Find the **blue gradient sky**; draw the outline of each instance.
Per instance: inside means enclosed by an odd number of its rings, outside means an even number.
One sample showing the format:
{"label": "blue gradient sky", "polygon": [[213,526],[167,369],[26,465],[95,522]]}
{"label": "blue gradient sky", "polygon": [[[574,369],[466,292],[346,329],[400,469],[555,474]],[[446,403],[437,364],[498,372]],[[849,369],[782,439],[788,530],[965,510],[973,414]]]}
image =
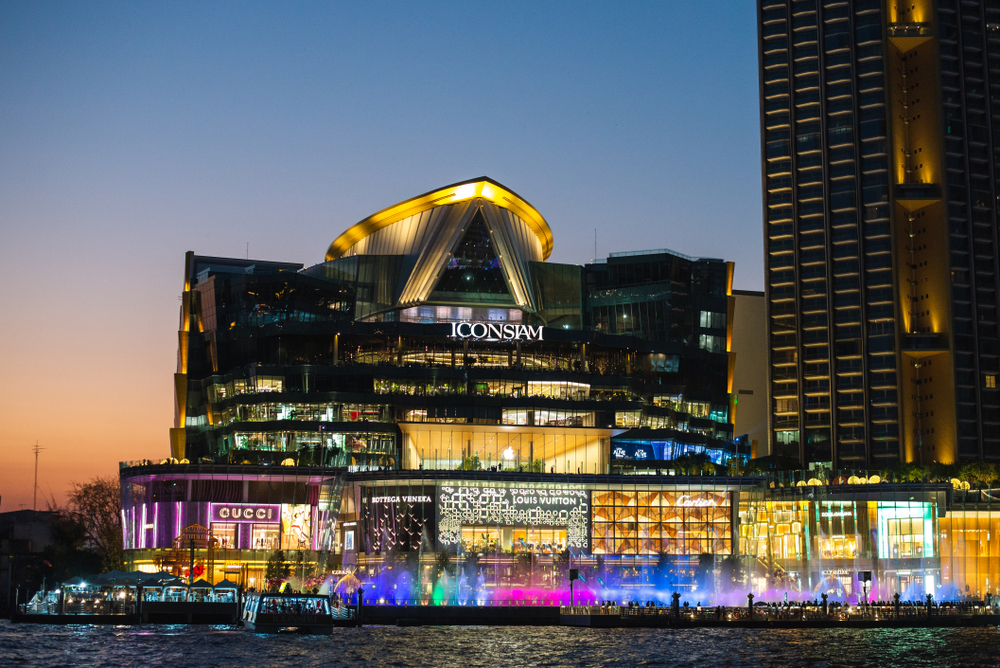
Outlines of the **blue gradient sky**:
{"label": "blue gradient sky", "polygon": [[61,499],[70,480],[115,473],[118,460],[167,456],[184,251],[213,255],[250,257],[315,264],[341,230],[381,208],[448,183],[487,174],[535,204],[554,229],[554,261],[581,263],[593,258],[595,227],[599,253],[667,247],[689,254],[734,260],[736,288],[763,289],[755,8],[752,2],[559,3],[47,2],[0,3],[0,460],[0,512],[31,503],[31,444],[41,442],[40,494]]}

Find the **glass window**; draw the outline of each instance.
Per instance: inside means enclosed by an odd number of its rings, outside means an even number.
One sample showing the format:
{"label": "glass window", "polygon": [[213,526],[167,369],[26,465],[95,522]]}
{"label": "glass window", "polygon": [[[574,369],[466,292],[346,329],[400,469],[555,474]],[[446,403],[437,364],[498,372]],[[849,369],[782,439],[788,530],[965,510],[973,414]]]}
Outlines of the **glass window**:
{"label": "glass window", "polygon": [[723,493],[676,490],[668,491],[623,491],[593,492],[592,527],[592,550],[594,554],[633,555],[669,554],[674,555],[697,555],[707,552],[722,555],[731,554],[731,520],[729,495]]}
{"label": "glass window", "polygon": [[617,411],[615,414],[615,421],[616,427],[634,428],[640,426],[641,420],[641,411]]}
{"label": "glass window", "polygon": [[435,287],[434,293],[456,293],[494,296],[509,300],[510,295],[497,253],[481,210],[477,211],[469,225],[464,237],[452,254]]}
{"label": "glass window", "polygon": [[724,338],[716,336],[701,334],[699,337],[699,348],[715,353],[725,352]]}
{"label": "glass window", "polygon": [[724,329],[726,326],[726,314],[706,311],[700,311],[700,326],[703,328]]}
{"label": "glass window", "polygon": [[278,549],[279,541],[279,529],[277,524],[255,524],[252,526],[251,541],[251,549],[266,550],[274,550]]}
{"label": "glass window", "polygon": [[934,556],[934,540],[931,504],[922,502],[878,502],[879,548],[880,554],[888,558],[926,558]]}
{"label": "glass window", "polygon": [[216,539],[218,548],[225,549],[235,549],[239,547],[237,543],[238,539],[237,528],[237,524],[233,523],[211,523],[211,535]]}

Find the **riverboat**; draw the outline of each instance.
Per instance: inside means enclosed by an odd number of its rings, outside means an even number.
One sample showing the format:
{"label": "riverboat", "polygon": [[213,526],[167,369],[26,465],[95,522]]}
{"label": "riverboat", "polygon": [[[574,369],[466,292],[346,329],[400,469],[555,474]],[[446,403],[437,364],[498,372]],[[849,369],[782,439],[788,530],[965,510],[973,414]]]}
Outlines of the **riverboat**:
{"label": "riverboat", "polygon": [[253,593],[247,595],[241,618],[243,625],[247,630],[258,633],[296,632],[306,634],[331,634],[334,626],[344,626],[353,621],[352,611],[342,607],[332,611],[328,597],[305,594]]}

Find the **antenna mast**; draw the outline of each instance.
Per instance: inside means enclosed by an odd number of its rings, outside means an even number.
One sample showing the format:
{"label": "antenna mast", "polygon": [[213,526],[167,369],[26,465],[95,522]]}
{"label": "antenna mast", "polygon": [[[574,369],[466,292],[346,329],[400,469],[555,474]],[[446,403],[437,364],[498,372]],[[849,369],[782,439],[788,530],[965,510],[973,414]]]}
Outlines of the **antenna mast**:
{"label": "antenna mast", "polygon": [[33,510],[37,510],[38,468],[38,458],[39,454],[44,448],[39,447],[38,441],[36,439],[36,443],[32,448],[35,458],[34,486],[33,489]]}

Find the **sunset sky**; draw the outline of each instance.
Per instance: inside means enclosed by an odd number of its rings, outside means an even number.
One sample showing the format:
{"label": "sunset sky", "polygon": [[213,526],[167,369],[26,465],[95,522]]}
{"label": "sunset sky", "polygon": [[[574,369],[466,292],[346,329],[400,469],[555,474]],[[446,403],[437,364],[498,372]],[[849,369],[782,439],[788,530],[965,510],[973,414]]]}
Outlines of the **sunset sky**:
{"label": "sunset sky", "polygon": [[376,210],[443,185],[486,174],[520,194],[546,216],[555,236],[554,262],[584,263],[597,253],[667,247],[688,254],[736,261],[736,288],[763,290],[755,7],[753,2],[556,3],[216,2],[5,2],[0,13],[0,512],[32,506],[33,443],[41,445],[38,507],[63,499],[70,482],[117,473],[118,461],[168,456],[184,253],[249,257],[316,264],[338,233]]}

